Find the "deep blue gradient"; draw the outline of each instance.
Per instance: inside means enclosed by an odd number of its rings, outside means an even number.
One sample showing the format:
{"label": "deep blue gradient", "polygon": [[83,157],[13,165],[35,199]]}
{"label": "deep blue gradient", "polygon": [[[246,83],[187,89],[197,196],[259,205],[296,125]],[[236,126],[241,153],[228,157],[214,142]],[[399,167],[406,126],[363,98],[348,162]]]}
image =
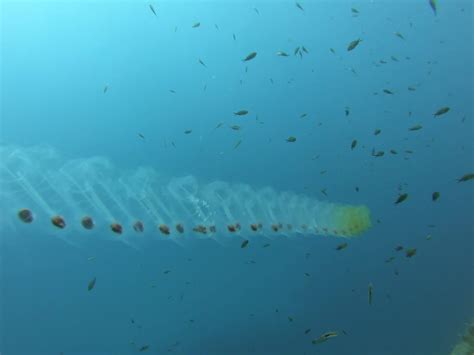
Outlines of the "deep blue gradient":
{"label": "deep blue gradient", "polygon": [[[398,1],[300,1],[305,11],[298,10],[293,1],[153,1],[157,16],[151,12],[147,1],[1,1],[0,144],[24,146],[51,145],[67,159],[106,155],[119,169],[132,170],[147,164],[169,176],[192,174],[206,181],[221,180],[294,191],[338,203],[365,204],[372,210],[373,228],[340,251],[334,250],[343,239],[322,237],[253,239],[245,250],[240,248],[242,237],[226,248],[206,239],[183,248],[171,242],[150,240],[140,250],[100,237],[78,249],[54,237],[35,233],[34,224],[20,227],[15,235],[0,234],[0,351],[2,355],[71,354],[136,354],[142,345],[149,344],[148,354],[226,354],[447,355],[474,312],[473,181],[458,183],[457,178],[474,171],[473,120],[473,1],[440,1],[437,17],[426,0]],[[321,345],[312,345],[311,340],[332,329],[347,332]],[[398,245],[418,249],[411,259],[393,249]],[[410,196],[403,204],[394,205],[400,188]],[[367,288],[370,281],[374,286],[373,305],[367,305]],[[296,47],[304,45],[310,52],[301,58],[293,54]],[[452,110],[436,119],[432,114],[445,105]],[[347,44],[361,37],[359,46],[348,53]],[[87,284],[95,275],[98,284],[88,293]],[[253,61],[241,62],[252,50],[258,53]],[[241,108],[250,111],[246,117],[232,115]],[[384,157],[372,157],[372,149],[385,151]],[[437,202],[430,198],[435,190],[442,194]],[[424,126],[417,132],[407,130],[416,124]],[[295,143],[285,142],[289,135],[298,138]],[[290,57],[276,56],[277,51],[286,51]],[[350,147],[355,138],[359,143],[353,151]],[[359,15],[353,18],[351,8],[357,8]],[[391,264],[384,261],[391,256],[397,256]],[[238,123],[240,132],[228,128]]]}

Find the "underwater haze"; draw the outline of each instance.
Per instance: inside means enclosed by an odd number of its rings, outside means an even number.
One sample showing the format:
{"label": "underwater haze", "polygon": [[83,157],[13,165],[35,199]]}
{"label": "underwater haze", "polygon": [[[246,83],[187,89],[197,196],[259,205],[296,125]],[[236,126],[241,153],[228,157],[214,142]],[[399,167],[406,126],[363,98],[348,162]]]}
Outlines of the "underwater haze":
{"label": "underwater haze", "polygon": [[[233,354],[472,355],[474,340],[462,335],[474,316],[474,249],[473,2],[469,0],[390,0],[152,1],[24,1],[0,0],[0,355]],[[452,350],[461,341],[463,350]]]}

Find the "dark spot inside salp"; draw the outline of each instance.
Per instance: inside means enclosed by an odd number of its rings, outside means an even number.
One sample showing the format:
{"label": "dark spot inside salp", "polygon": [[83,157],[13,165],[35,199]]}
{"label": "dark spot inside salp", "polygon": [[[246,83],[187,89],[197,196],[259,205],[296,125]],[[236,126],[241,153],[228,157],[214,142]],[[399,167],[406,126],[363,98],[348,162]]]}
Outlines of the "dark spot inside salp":
{"label": "dark spot inside salp", "polygon": [[178,223],[176,226],[176,230],[181,234],[184,233],[184,229],[183,225]]}
{"label": "dark spot inside salp", "polygon": [[144,231],[144,226],[143,222],[139,221],[136,221],[133,225],[134,232],[135,231],[140,233]]}
{"label": "dark spot inside salp", "polygon": [[85,229],[90,230],[94,228],[94,224],[93,220],[90,216],[86,216],[82,218],[81,223],[81,224]]}
{"label": "dark spot inside salp", "polygon": [[164,224],[160,224],[162,225],[159,225],[159,229],[161,233],[165,235],[169,235],[170,234],[170,230],[168,226]]}
{"label": "dark spot inside salp", "polygon": [[23,221],[25,223],[31,223],[33,220],[33,216],[32,212],[28,209],[22,209],[18,211],[18,216],[22,222]]}
{"label": "dark spot inside salp", "polygon": [[119,223],[114,222],[114,223],[111,224],[110,227],[113,232],[117,234],[122,234],[123,228]]}
{"label": "dark spot inside salp", "polygon": [[51,217],[51,221],[53,225],[61,229],[65,228],[66,224],[64,218],[58,215]]}

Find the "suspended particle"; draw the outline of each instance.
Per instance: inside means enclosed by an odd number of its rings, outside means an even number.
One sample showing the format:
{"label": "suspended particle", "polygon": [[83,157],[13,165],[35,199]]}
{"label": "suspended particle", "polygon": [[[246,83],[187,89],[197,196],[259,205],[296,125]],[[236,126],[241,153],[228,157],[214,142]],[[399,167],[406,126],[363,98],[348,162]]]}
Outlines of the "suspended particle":
{"label": "suspended particle", "polygon": [[134,231],[139,232],[140,232],[140,233],[144,231],[144,226],[143,222],[139,221],[136,221],[133,225],[133,227]]}
{"label": "suspended particle", "polygon": [[22,222],[23,221],[25,223],[31,223],[33,220],[33,216],[32,212],[28,209],[24,208],[25,209],[20,209],[18,212],[18,216]]}
{"label": "suspended particle", "polygon": [[86,229],[89,230],[93,229],[94,225],[93,219],[89,216],[84,216],[81,221],[81,225]]}
{"label": "suspended particle", "polygon": [[216,226],[215,225],[211,225],[210,227],[209,225],[209,231],[212,233],[216,233]]}
{"label": "suspended particle", "polygon": [[66,224],[64,218],[58,215],[51,217],[51,221],[53,225],[61,229],[65,228]]}
{"label": "suspended particle", "polygon": [[111,224],[110,227],[113,232],[117,234],[122,234],[123,228],[119,223],[115,222]]}

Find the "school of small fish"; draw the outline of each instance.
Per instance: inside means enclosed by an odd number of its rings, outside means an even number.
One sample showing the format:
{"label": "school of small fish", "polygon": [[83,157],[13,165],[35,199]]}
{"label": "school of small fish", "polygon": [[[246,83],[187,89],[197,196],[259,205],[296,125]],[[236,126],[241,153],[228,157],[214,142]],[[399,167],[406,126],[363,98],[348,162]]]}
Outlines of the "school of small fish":
{"label": "school of small fish", "polygon": [[[410,107],[404,109],[403,114],[411,120],[403,123],[404,141],[384,143],[383,139],[389,136],[394,129],[384,123],[383,118],[375,124],[366,125],[365,135],[356,130],[350,135],[345,135],[343,149],[352,156],[363,156],[370,160],[371,170],[379,162],[398,159],[409,160],[416,155],[410,144],[412,137],[424,137],[430,133],[433,124],[447,121],[459,115],[459,109],[455,107],[455,101],[448,98],[443,102],[426,102],[427,110],[423,112],[416,112]],[[274,61],[283,66],[294,62],[294,57],[299,57],[298,61],[305,58],[310,59],[320,48],[314,45],[294,40],[291,46],[284,41],[271,48],[254,48],[248,44],[241,46],[234,59],[244,75],[249,75],[254,71],[268,70],[267,63]],[[258,114],[263,114],[250,102],[240,102],[235,98],[232,107],[227,107],[223,117],[216,117],[222,121],[208,128],[218,135],[233,131],[234,142],[227,142],[229,150],[239,154],[250,145],[248,139],[239,151],[251,122],[265,128],[271,121],[271,117],[260,119]],[[348,76],[355,78],[362,77],[364,69],[358,67],[357,61],[351,63],[352,59],[375,54],[371,52],[377,45],[365,31],[359,31],[348,38],[334,39],[329,50],[325,46],[324,53],[332,58],[348,62],[343,69]],[[394,102],[404,95],[415,95],[423,89],[423,82],[415,79],[401,86],[386,82],[371,89],[371,95],[387,105],[386,110],[377,113],[380,115],[390,115]],[[418,198],[420,193],[414,188],[409,188],[407,183],[401,181],[396,192],[390,189],[386,204],[399,211],[410,207],[412,198]],[[311,124],[315,130],[324,129],[326,123],[320,113],[314,112],[307,107],[299,107],[295,106],[289,116],[295,121]],[[268,143],[283,144],[288,151],[296,148],[316,135],[291,131],[278,137],[263,137]],[[378,54],[372,60],[372,69],[384,68],[410,62],[409,51]],[[401,258],[407,262],[416,255],[418,248],[398,245],[395,248],[391,247],[391,252],[395,254],[382,259],[380,263],[397,264]],[[365,281],[361,287],[365,306],[370,305],[372,310],[376,309],[384,293],[377,283],[377,291],[374,295],[374,283]],[[408,45],[414,36],[407,26],[399,29],[391,28],[384,40],[391,41],[398,46]],[[347,106],[337,106],[337,119],[352,123],[357,121],[361,114],[360,110],[355,103],[346,102]],[[217,59],[201,51],[202,58],[193,55],[192,63],[196,71],[206,73],[212,71]],[[224,27],[204,21],[187,22],[186,29],[197,35],[208,30],[224,32]],[[309,342],[314,345],[323,344],[342,335],[349,336],[344,330],[336,331],[324,331],[319,324],[321,334]],[[239,252],[248,256],[256,248],[265,248],[266,253],[274,250],[270,243],[259,244],[247,239],[240,239],[240,249],[247,249]],[[283,78],[277,73],[268,73],[269,77],[265,78],[267,85],[286,85],[291,88],[297,80],[293,77]],[[299,18],[308,16],[312,10],[309,2],[295,2],[292,8]],[[355,248],[346,241],[331,247],[339,253],[334,253],[334,257],[343,257],[350,254]],[[474,179],[474,173],[466,172],[456,172],[451,182],[464,183]],[[431,206],[443,204],[446,196],[433,188],[427,191],[431,193]],[[148,15],[155,21],[166,15],[156,5],[148,4]],[[187,139],[193,139],[200,134],[198,128],[194,131],[190,126],[181,128]],[[364,15],[363,9],[352,7],[348,9],[351,17],[360,21]],[[102,90],[105,99],[114,95],[117,86],[105,84]],[[134,341],[129,342],[139,352],[154,351],[150,345],[139,345]],[[427,0],[428,5],[435,16],[439,15],[438,0]],[[244,41],[243,36],[228,32],[226,38],[238,44]],[[168,96],[179,97],[184,90],[171,84]],[[253,17],[258,18],[265,16],[265,9],[250,8]],[[298,316],[284,315],[284,320],[292,326],[298,323]],[[147,131],[146,141],[143,133],[137,132],[135,138],[146,144],[151,138]],[[311,160],[314,161],[325,155],[323,149],[311,153]],[[323,198],[334,190],[329,187],[317,188]],[[96,285],[96,276],[88,282],[87,290],[92,291]],[[303,272],[299,276],[304,275],[309,284],[316,273]],[[308,323],[300,332],[306,336],[312,331]],[[198,326],[199,319],[188,319],[188,326]],[[362,196],[367,189],[356,186],[354,190]],[[330,169],[318,169],[320,175],[331,174]],[[163,274],[173,278],[174,272],[167,268]],[[229,230],[238,231],[241,226],[235,225],[228,225]],[[212,87],[209,82],[200,87],[204,91]],[[253,265],[259,261],[247,259],[245,265]],[[428,76],[436,63],[429,61]],[[178,341],[168,348],[170,352],[179,345]],[[158,226],[163,234],[167,234],[166,226]],[[394,276],[400,276],[399,269],[394,269]],[[243,77],[238,83],[242,86],[246,84]],[[424,240],[432,240],[432,235],[428,234]],[[155,288],[157,283],[153,280],[150,287]],[[139,327],[133,318],[130,324]],[[425,194],[423,198],[429,201],[430,196]],[[304,258],[309,259],[311,254],[307,253]],[[258,230],[259,226],[255,225],[251,229]],[[226,122],[226,116],[234,122]],[[207,232],[196,227],[198,232]],[[179,298],[181,302],[184,297],[182,293]],[[89,261],[95,260],[95,257],[89,257]],[[97,296],[100,290],[93,291]],[[170,144],[176,148],[174,141]],[[453,103],[453,108],[447,106]],[[382,223],[379,218],[376,223]],[[280,313],[277,308],[274,313]],[[252,312],[249,317],[255,317]],[[173,30],[177,31],[177,25]],[[321,51],[317,55],[322,56]]]}

